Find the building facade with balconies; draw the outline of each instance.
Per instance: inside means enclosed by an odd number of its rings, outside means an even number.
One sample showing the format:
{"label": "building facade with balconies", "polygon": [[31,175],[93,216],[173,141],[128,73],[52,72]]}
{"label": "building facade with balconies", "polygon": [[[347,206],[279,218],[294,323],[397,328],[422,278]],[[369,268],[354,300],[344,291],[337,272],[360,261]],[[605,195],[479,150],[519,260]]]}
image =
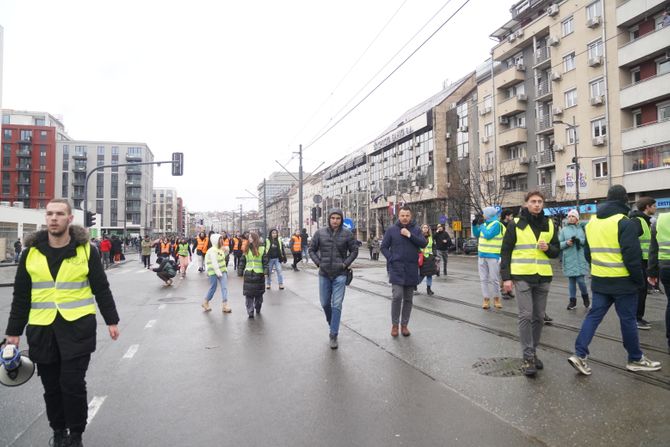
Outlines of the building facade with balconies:
{"label": "building facade with balconies", "polygon": [[0,201],[14,202],[21,203],[24,208],[44,208],[49,201],[55,197],[61,197],[54,185],[59,174],[56,166],[57,150],[57,142],[69,139],[60,120],[45,112],[16,111],[7,109],[2,111],[2,162],[0,166],[2,185],[0,192]]}
{"label": "building facade with balconies", "polygon": [[176,189],[167,187],[155,187],[153,190],[153,199],[151,203],[152,213],[151,212],[152,219],[151,223],[152,232],[156,235],[178,235],[178,197]]}

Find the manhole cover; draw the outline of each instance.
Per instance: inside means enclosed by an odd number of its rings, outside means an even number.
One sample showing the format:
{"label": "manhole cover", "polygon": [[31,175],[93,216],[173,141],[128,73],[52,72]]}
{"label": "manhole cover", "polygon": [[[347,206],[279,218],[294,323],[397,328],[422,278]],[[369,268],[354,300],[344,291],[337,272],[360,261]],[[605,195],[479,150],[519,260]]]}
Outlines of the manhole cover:
{"label": "manhole cover", "polygon": [[510,377],[522,375],[521,366],[522,362],[521,358],[502,357],[500,358],[495,358],[479,359],[472,367],[480,374],[493,377]]}
{"label": "manhole cover", "polygon": [[161,298],[157,300],[160,302],[167,302],[165,303],[174,302],[184,301],[187,299],[184,297],[171,297],[167,298]]}

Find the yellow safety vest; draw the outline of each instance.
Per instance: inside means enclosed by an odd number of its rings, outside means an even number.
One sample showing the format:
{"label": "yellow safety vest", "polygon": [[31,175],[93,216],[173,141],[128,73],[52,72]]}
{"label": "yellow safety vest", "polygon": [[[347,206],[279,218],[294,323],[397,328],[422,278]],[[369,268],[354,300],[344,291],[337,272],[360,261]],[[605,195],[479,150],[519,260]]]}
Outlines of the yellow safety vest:
{"label": "yellow safety vest", "polygon": [[642,252],[642,256],[644,260],[648,260],[649,256],[649,251],[651,239],[651,233],[650,228],[646,220],[641,217],[637,217],[640,222],[643,232],[643,233],[639,238],[640,245]]}
{"label": "yellow safety vest", "polygon": [[618,240],[618,225],[620,220],[628,218],[622,214],[617,214],[607,218],[601,219],[596,216],[592,216],[585,228],[586,235],[591,255],[591,272],[593,276],[600,277],[629,277],[629,272],[624,264],[621,252],[621,247]]}
{"label": "yellow safety vest", "polygon": [[424,257],[427,258],[433,255],[433,239],[430,235],[427,239],[427,245],[422,250]]}
{"label": "yellow safety vest", "polygon": [[658,260],[670,260],[670,213],[659,214],[656,224],[656,234],[658,245]]}
{"label": "yellow safety vest", "polygon": [[66,321],[73,321],[87,315],[96,313],[95,301],[88,279],[88,262],[90,255],[90,245],[87,243],[76,247],[76,256],[64,259],[59,270],[55,282],[50,271],[47,258],[37,248],[31,247],[26,260],[26,269],[32,280],[31,299],[31,308],[28,321],[28,325],[44,326],[51,325],[59,312]]}
{"label": "yellow safety vest", "polygon": [[179,244],[178,247],[178,254],[180,257],[184,257],[188,256],[189,252],[188,251],[188,247],[189,247],[187,243],[183,244]]}
{"label": "yellow safety vest", "polygon": [[497,224],[501,226],[501,231],[497,235],[491,239],[487,239],[480,233],[478,244],[478,252],[481,253],[500,254],[501,252],[502,244],[505,232],[506,231],[504,225],[496,220],[485,226],[486,230],[490,230],[493,226]]}
{"label": "yellow safety vest", "polygon": [[[217,257],[217,261],[219,268],[221,272],[227,272],[227,269],[225,259],[225,253],[223,249],[214,248]],[[210,257],[206,257],[206,262],[207,272],[208,276],[215,276],[216,274],[215,270],[211,261]]]}
{"label": "yellow safety vest", "polygon": [[259,247],[259,252],[258,256],[254,256],[252,251],[250,250],[246,253],[245,258],[246,256],[246,262],[245,271],[253,271],[257,273],[264,273],[263,264],[262,259],[265,252],[264,247]]}
{"label": "yellow safety vest", "polygon": [[[517,239],[516,244],[512,252],[511,263],[511,275],[529,276],[536,274],[542,276],[553,276],[553,272],[549,258],[546,253],[538,248],[538,242],[542,239],[548,244],[552,240],[554,233],[554,225],[552,220],[548,218],[549,231],[545,232],[541,232],[539,238],[536,238],[532,229],[529,224],[523,230],[516,226],[516,235]],[[519,219],[517,217],[514,221],[518,223]]]}

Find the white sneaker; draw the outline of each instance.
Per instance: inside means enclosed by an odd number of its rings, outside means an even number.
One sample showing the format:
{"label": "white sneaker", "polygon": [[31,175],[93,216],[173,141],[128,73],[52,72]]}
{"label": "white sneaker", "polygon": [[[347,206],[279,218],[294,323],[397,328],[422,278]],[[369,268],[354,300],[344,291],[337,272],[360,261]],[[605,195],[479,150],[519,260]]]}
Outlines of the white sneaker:
{"label": "white sneaker", "polygon": [[580,373],[584,375],[591,375],[592,372],[586,361],[587,359],[586,357],[582,358],[576,355],[573,355],[568,358],[568,362]]}
{"label": "white sneaker", "polygon": [[626,368],[631,371],[657,371],[661,369],[661,362],[649,360],[644,354],[641,359],[637,361],[627,362]]}

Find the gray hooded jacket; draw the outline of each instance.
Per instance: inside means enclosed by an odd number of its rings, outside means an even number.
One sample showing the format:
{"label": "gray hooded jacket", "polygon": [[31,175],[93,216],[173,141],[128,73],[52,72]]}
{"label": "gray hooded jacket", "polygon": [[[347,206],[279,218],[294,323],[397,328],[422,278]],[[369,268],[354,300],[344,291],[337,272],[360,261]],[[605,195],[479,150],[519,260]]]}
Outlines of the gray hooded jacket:
{"label": "gray hooded jacket", "polygon": [[[319,274],[332,279],[345,273],[345,269],[349,267],[358,256],[358,246],[352,232],[341,225],[334,230],[329,226],[319,229],[313,236],[309,248],[309,256],[319,268]],[[344,218],[342,210],[338,209],[332,209],[328,215],[328,222],[333,214],[337,214]]]}

